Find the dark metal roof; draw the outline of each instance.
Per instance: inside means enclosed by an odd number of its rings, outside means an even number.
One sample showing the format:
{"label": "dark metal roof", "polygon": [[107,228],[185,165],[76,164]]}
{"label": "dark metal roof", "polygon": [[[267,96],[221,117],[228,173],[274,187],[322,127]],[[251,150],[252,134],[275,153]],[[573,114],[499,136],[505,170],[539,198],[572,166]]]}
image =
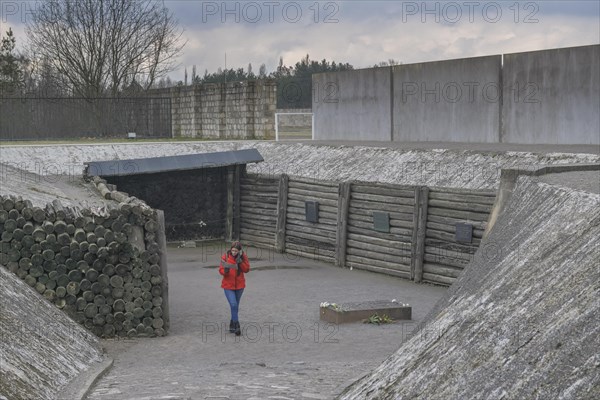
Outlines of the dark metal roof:
{"label": "dark metal roof", "polygon": [[243,149],[245,150],[208,153],[138,159],[86,162],[85,174],[88,176],[122,176],[127,175],[156,173],[174,171],[189,170],[220,167],[260,162],[265,161],[257,149]]}

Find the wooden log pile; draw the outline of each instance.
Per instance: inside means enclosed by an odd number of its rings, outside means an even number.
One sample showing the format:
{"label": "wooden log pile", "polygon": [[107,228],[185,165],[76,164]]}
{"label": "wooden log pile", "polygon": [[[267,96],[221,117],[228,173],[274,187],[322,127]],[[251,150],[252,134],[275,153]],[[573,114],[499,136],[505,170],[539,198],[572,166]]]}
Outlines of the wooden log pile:
{"label": "wooden log pile", "polygon": [[46,205],[45,209],[34,207],[30,201],[15,196],[0,196],[0,263],[57,306],[99,337],[128,336],[164,336],[167,321],[163,320],[163,282],[159,247],[156,241],[159,228],[156,218],[156,212],[141,201],[110,189],[98,178],[94,182],[105,198],[118,201],[118,205],[107,205],[90,210],[64,206],[57,200]]}

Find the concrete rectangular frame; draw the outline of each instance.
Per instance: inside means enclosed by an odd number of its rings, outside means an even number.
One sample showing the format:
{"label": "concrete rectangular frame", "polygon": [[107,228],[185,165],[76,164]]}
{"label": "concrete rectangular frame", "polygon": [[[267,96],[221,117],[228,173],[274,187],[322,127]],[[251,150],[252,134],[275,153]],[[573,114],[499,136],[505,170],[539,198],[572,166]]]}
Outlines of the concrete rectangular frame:
{"label": "concrete rectangular frame", "polygon": [[503,78],[503,127],[500,142],[528,144],[600,144],[600,45],[586,46],[508,54],[504,55]]}
{"label": "concrete rectangular frame", "polygon": [[391,69],[387,67],[338,72],[313,74],[313,110],[315,118],[314,135],[320,140],[333,139],[391,141]]}
{"label": "concrete rectangular frame", "polygon": [[501,55],[393,66],[393,141],[404,142],[427,141],[437,141],[495,143],[499,138],[501,94]]}

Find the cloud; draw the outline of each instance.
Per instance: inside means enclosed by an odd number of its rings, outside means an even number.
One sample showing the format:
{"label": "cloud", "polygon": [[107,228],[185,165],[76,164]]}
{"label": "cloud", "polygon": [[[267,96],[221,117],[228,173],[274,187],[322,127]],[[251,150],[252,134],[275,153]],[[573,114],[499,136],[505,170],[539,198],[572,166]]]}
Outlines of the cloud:
{"label": "cloud", "polygon": [[[255,72],[263,62],[269,72],[276,68],[282,56],[286,65],[293,65],[308,53],[313,60],[324,59],[351,64],[358,68],[364,68],[389,59],[410,63],[594,44],[600,41],[600,7],[598,2],[584,1],[502,2],[478,1],[473,2],[347,1],[297,2],[281,1],[167,1],[167,5],[179,20],[188,42],[180,59],[181,68],[171,74],[173,80],[183,79],[183,71],[186,66],[189,74],[193,64],[197,66],[198,73],[213,72],[225,66],[225,52],[228,68],[246,68],[251,62]],[[20,42],[25,36],[22,21],[2,15],[3,27],[11,24]]]}
{"label": "cloud", "polygon": [[[256,69],[263,61],[269,70],[273,70],[282,56],[286,64],[292,65],[307,54],[314,60],[326,59],[352,64],[357,68],[363,68],[391,58],[406,63],[527,51],[598,43],[600,36],[598,6],[583,2],[520,3],[516,8],[513,3],[486,2],[453,2],[462,9],[447,7],[450,2],[428,2],[423,9],[422,2],[374,2],[358,1],[333,3],[321,2],[318,15],[313,3],[300,3],[304,17],[295,23],[275,12],[273,21],[246,22],[241,8],[239,23],[235,23],[234,15],[213,15],[201,26],[189,27],[198,37],[205,38],[211,43],[201,53],[185,55],[185,65],[198,64],[212,72],[222,65],[227,51],[228,67],[246,67],[250,61]],[[337,23],[323,23],[327,16]],[[480,4],[469,9],[465,4]]]}

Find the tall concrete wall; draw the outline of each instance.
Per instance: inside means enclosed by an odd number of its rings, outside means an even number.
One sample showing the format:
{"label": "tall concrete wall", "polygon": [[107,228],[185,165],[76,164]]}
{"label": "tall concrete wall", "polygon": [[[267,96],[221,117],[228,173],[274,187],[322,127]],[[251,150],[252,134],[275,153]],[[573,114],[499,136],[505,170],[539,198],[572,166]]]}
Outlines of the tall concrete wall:
{"label": "tall concrete wall", "polygon": [[498,135],[500,120],[501,85],[500,81],[501,55],[493,56],[393,66],[393,141],[437,141],[495,143],[499,140]]}
{"label": "tall concrete wall", "polygon": [[582,144],[600,144],[600,45],[594,45],[505,55],[503,73],[504,84],[503,101],[503,120],[502,141],[510,143]]}
{"label": "tall concrete wall", "polygon": [[313,89],[315,93],[312,110],[315,114],[315,137],[321,140],[333,139],[352,140],[364,140],[387,141],[391,140],[391,68],[374,68],[360,70],[317,74],[313,74]]}
{"label": "tall concrete wall", "polygon": [[503,67],[500,55],[395,66],[390,74],[390,67],[319,74],[313,75],[313,111],[315,115],[315,139],[321,140],[421,141],[539,144],[600,144],[600,45],[594,45],[505,55]]}

